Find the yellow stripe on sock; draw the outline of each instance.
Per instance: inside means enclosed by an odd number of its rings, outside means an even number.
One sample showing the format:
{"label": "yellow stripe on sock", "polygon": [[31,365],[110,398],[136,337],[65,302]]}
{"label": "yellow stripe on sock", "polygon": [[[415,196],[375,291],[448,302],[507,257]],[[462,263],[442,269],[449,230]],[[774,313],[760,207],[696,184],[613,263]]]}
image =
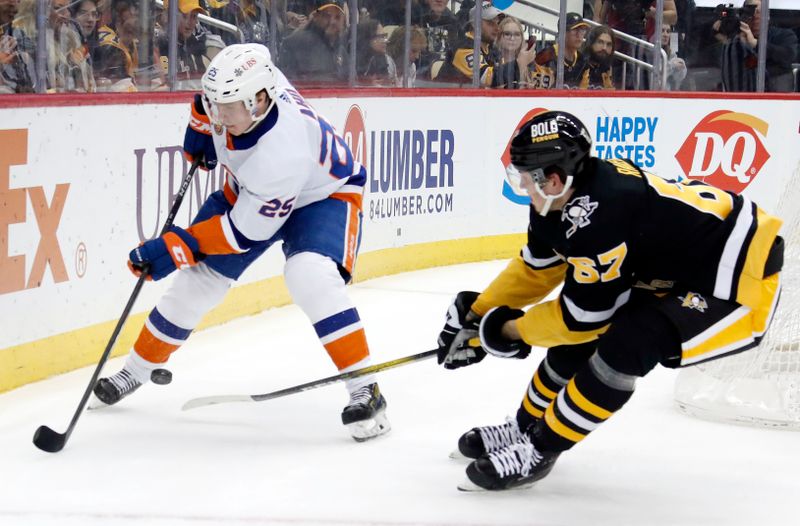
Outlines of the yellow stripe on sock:
{"label": "yellow stripe on sock", "polygon": [[541,418],[544,413],[542,410],[532,404],[529,399],[527,395],[525,395],[522,402],[523,406],[527,412],[536,418]]}
{"label": "yellow stripe on sock", "polygon": [[537,390],[551,400],[555,398],[557,393],[551,390],[544,386],[539,376],[539,371],[537,370],[533,378],[533,383]]}
{"label": "yellow stripe on sock", "polygon": [[552,430],[559,435],[573,442],[580,442],[586,435],[577,432],[569,428],[560,422],[556,416],[553,409],[554,405],[552,402],[545,412],[545,421]]}
{"label": "yellow stripe on sock", "polygon": [[610,417],[613,413],[591,402],[580,393],[577,388],[574,380],[571,380],[567,386],[567,394],[576,405],[584,411],[596,417],[604,420]]}

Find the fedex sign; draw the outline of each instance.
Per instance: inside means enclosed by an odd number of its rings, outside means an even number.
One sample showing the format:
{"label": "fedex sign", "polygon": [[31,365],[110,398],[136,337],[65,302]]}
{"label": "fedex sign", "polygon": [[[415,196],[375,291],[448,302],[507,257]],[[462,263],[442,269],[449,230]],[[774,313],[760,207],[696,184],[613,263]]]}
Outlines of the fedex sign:
{"label": "fedex sign", "polygon": [[[0,130],[0,144],[4,145],[0,151],[0,295],[40,286],[48,265],[56,283],[69,280],[57,235],[57,231],[69,189],[69,184],[57,184],[49,204],[43,187],[12,188],[10,182],[10,167],[16,165],[23,165],[27,163],[28,142],[28,131],[24,129]],[[32,219],[27,216],[27,200],[30,200],[40,235],[37,247],[29,273],[26,278],[26,256],[22,254],[9,254],[9,233],[11,225],[18,223],[24,223]]]}
{"label": "fedex sign", "polygon": [[749,114],[720,110],[707,115],[696,125],[678,151],[675,156],[685,175],[690,178],[702,179],[718,187],[739,193],[744,190],[757,175],[770,156],[764,145],[769,125],[764,121]]}

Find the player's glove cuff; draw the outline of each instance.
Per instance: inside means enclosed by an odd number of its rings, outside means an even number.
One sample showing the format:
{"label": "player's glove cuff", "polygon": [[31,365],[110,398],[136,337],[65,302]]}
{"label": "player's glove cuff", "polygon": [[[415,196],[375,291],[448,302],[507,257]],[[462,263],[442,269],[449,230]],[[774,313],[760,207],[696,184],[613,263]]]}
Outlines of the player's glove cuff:
{"label": "player's glove cuff", "polygon": [[194,99],[191,105],[191,112],[189,125],[191,129],[199,133],[211,136],[211,127],[210,120],[203,107],[201,95],[195,94]]}
{"label": "player's glove cuff", "polygon": [[517,309],[512,309],[506,306],[500,306],[492,309],[482,318],[479,329],[479,334],[481,345],[485,351],[492,355],[504,358],[514,358],[523,359],[527,357],[531,350],[531,346],[526,343],[522,340],[509,340],[502,335],[502,328],[506,322],[518,319],[524,315],[524,311]]}

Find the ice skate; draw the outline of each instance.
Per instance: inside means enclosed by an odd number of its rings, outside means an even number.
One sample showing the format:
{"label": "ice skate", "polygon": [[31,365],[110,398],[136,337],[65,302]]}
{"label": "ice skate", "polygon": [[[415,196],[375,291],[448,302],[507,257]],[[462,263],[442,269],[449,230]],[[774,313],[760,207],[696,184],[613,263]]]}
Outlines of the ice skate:
{"label": "ice skate", "polygon": [[[107,406],[113,405],[136,390],[143,385],[126,369],[124,368],[117,373],[107,378],[103,378],[99,379],[93,390],[94,394],[98,400]],[[94,405],[92,408],[102,407]]]}
{"label": "ice skate", "polygon": [[522,436],[515,418],[507,417],[505,424],[476,427],[463,434],[458,440],[458,449],[449,454],[451,459],[476,459],[487,453],[499,450],[522,440]]}
{"label": "ice skate", "polygon": [[349,404],[342,410],[342,422],[348,429],[352,437],[358,442],[362,442],[386,433],[391,430],[391,426],[385,414],[387,404],[385,399],[381,393],[377,383],[373,383],[351,392]]}
{"label": "ice skate", "polygon": [[466,469],[468,480],[457,487],[460,491],[474,491],[520,489],[526,488],[548,475],[561,452],[540,452],[530,440],[527,435],[523,435],[521,441],[494,452],[486,454],[475,460]]}

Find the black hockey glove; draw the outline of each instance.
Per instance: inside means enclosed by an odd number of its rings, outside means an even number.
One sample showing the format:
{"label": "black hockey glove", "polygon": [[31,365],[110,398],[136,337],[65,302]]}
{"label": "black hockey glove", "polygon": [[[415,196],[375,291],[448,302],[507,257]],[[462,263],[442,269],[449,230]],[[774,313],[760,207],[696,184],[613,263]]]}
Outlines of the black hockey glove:
{"label": "black hockey glove", "polygon": [[507,321],[511,321],[524,316],[524,311],[517,309],[512,309],[506,306],[501,306],[491,310],[482,318],[479,329],[480,342],[486,352],[495,356],[503,358],[514,358],[523,359],[527,357],[531,350],[531,346],[526,343],[522,340],[510,340],[501,335],[503,326]]}
{"label": "black hockey glove", "polygon": [[486,356],[486,352],[480,347],[478,336],[478,319],[471,321],[466,321],[467,316],[470,312],[470,308],[480,294],[472,291],[463,291],[458,293],[453,303],[449,307],[447,312],[446,323],[438,338],[438,348],[437,359],[439,364],[443,364],[446,369],[455,369],[479,362]]}

